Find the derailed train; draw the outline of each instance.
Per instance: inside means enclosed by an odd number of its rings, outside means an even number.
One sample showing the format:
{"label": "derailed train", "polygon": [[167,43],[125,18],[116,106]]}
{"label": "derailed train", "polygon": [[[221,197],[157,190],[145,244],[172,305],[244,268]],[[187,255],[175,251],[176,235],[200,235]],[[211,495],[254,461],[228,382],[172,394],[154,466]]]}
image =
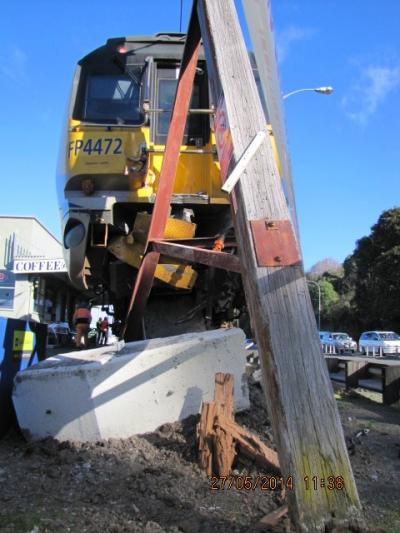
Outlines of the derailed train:
{"label": "derailed train", "polygon": [[[185,34],[163,34],[147,37],[114,38],[79,61],[73,81],[65,134],[60,154],[57,183],[62,222],[62,239],[69,276],[76,287],[90,291],[96,303],[113,304],[116,318],[124,320],[136,273],[141,261],[158,184],[184,43]],[[220,171],[213,129],[213,104],[210,100],[207,70],[204,54],[200,52],[188,116],[182,143],[165,238],[215,237],[217,247],[233,234],[228,195],[221,190]],[[163,256],[157,268],[147,320],[151,336],[164,333],[160,324],[168,323],[167,332],[188,320],[196,320],[189,328],[214,327],[235,320],[247,329],[247,313],[239,274],[201,266],[183,264]],[[160,319],[153,327],[151,309]]]}

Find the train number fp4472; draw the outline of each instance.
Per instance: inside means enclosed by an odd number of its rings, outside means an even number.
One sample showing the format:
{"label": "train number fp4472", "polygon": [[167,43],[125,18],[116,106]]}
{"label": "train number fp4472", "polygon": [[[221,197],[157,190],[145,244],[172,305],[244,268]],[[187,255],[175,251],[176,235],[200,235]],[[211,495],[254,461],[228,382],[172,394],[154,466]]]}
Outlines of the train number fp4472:
{"label": "train number fp4472", "polygon": [[78,139],[69,142],[69,150],[68,157],[75,156],[75,157],[80,153],[84,153],[90,156],[93,155],[122,155],[122,146],[123,142],[121,138],[116,137],[116,138]]}

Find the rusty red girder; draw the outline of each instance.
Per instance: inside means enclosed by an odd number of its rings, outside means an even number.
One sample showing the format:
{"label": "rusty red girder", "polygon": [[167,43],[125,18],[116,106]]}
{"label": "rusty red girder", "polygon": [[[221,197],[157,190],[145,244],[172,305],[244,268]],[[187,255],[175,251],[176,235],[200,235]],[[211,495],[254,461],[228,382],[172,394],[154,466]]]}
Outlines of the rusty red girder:
{"label": "rusty red girder", "polygon": [[165,152],[159,179],[157,193],[152,215],[145,251],[146,253],[139,268],[130,302],[123,332],[123,336],[126,341],[136,340],[142,338],[142,321],[146,304],[152,287],[156,268],[161,254],[155,251],[147,251],[149,242],[163,238],[170,207],[170,202],[178,163],[179,153],[182,142],[192,92],[193,84],[200,47],[201,34],[196,9],[196,3],[194,3],[182,60],[174,105],[167,137]]}
{"label": "rusty red girder", "polygon": [[218,251],[209,250],[197,247],[187,246],[173,242],[169,242],[165,240],[153,240],[149,245],[149,249],[164,255],[174,258],[193,263],[200,263],[212,267],[228,270],[234,272],[241,273],[241,268],[238,256]]}

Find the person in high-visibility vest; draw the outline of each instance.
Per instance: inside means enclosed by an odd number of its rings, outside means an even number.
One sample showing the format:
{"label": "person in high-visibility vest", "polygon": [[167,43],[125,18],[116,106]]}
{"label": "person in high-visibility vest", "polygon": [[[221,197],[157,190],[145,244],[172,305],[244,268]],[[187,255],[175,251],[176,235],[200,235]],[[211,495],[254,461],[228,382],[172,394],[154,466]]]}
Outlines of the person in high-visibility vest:
{"label": "person in high-visibility vest", "polygon": [[82,340],[83,338],[83,344],[85,348],[88,346],[88,335],[90,324],[92,319],[89,307],[85,304],[81,304],[77,306],[77,307],[73,316],[73,321],[76,331],[76,338],[75,340],[77,349],[80,349]]}

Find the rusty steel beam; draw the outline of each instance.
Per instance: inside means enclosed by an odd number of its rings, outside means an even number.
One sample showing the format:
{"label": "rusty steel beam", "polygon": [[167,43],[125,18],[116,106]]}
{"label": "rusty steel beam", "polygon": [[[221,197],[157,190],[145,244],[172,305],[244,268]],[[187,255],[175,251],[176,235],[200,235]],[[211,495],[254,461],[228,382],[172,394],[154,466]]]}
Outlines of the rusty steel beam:
{"label": "rusty steel beam", "polygon": [[241,273],[241,268],[239,259],[237,256],[227,253],[178,244],[162,240],[153,240],[149,245],[149,250],[174,258],[193,263],[198,263],[212,267],[228,270],[234,272]]}
{"label": "rusty steel beam", "polygon": [[[194,2],[178,80],[176,94],[166,143],[166,147],[159,180],[145,251],[150,241],[163,238],[170,207],[170,202],[177,168],[180,149],[182,143],[186,121],[188,114],[194,79],[201,42],[201,35],[196,8],[197,2]],[[151,251],[145,255],[139,268],[127,313],[123,336],[126,341],[136,340],[142,338],[142,321],[146,304],[153,284],[154,275],[160,256],[159,252]]]}
{"label": "rusty steel beam", "polygon": [[[185,246],[192,246],[198,248],[208,248],[212,249],[218,237],[200,237],[196,238],[168,239],[162,239],[162,242],[174,244],[179,244]],[[234,239],[230,238],[228,239],[224,239],[224,248],[237,248],[237,243]]]}

